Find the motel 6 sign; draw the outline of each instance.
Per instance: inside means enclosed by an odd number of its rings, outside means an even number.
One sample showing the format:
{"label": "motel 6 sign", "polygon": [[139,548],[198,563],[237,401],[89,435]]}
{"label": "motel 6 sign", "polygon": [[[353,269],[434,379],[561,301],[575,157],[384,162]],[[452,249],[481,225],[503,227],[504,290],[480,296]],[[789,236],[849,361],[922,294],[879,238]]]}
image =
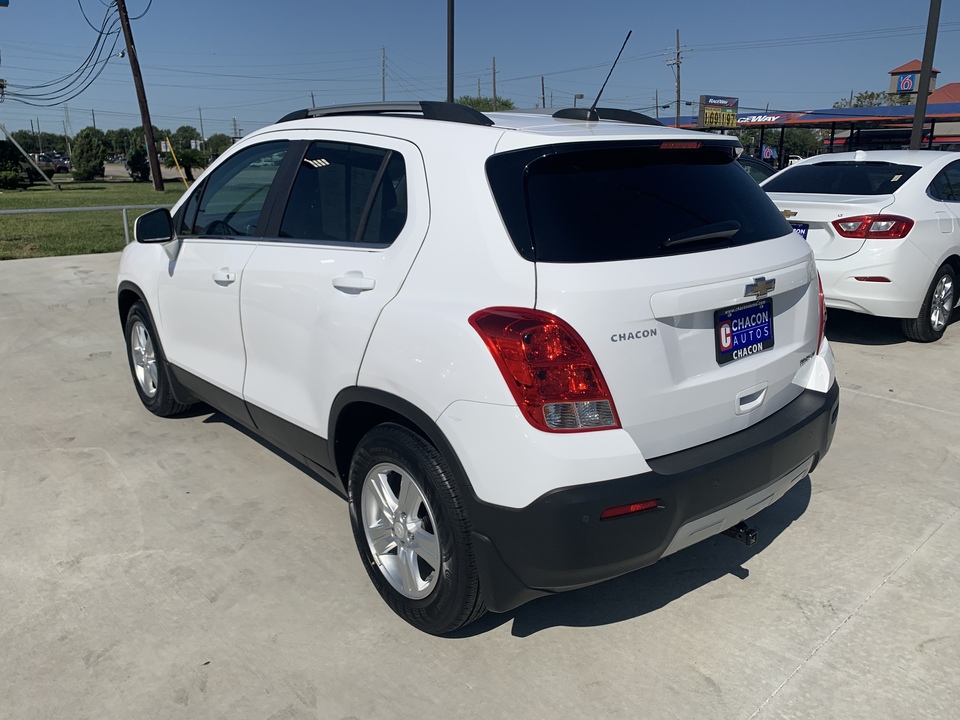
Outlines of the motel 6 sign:
{"label": "motel 6 sign", "polygon": [[916,92],[917,80],[917,74],[902,74],[898,76],[897,87],[898,93],[911,93]]}

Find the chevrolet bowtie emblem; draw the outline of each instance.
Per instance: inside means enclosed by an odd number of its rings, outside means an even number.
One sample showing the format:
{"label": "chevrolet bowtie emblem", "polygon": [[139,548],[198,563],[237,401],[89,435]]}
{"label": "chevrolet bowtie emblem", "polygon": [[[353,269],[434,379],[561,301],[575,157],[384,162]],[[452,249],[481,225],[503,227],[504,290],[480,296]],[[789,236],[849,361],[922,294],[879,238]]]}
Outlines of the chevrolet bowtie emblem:
{"label": "chevrolet bowtie emblem", "polygon": [[789,210],[783,210],[781,214],[782,214],[785,219],[788,219],[797,215],[799,213]]}
{"label": "chevrolet bowtie emblem", "polygon": [[768,280],[764,277],[754,278],[754,282],[745,286],[744,297],[748,297],[752,295],[761,298],[774,290],[776,283],[775,279]]}

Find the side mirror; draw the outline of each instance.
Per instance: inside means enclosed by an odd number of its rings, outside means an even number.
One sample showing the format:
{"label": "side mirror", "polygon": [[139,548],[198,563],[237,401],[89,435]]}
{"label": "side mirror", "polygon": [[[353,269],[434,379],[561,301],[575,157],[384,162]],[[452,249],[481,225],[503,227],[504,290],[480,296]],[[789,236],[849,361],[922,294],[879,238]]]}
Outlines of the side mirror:
{"label": "side mirror", "polygon": [[157,208],[148,212],[136,219],[134,232],[136,241],[142,243],[165,243],[171,241],[174,236],[172,219],[169,210],[165,208]]}

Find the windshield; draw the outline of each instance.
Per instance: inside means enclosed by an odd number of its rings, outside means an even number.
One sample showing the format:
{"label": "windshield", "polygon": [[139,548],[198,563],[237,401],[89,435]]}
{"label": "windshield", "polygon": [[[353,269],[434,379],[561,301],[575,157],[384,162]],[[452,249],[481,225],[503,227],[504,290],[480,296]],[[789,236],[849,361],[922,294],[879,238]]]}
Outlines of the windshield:
{"label": "windshield", "polygon": [[762,190],[735,161],[729,147],[702,147],[695,149],[663,149],[657,145],[622,145],[571,149],[542,147],[536,160],[523,153],[495,156],[488,161],[488,175],[504,220],[520,253],[529,259],[545,262],[574,263],[605,262],[673,255],[747,244],[788,235],[792,230]]}
{"label": "windshield", "polygon": [[870,162],[838,161],[796,166],[789,168],[763,184],[763,189],[768,192],[848,195],[883,195],[895,192],[913,175],[921,168],[915,166],[884,162]]}

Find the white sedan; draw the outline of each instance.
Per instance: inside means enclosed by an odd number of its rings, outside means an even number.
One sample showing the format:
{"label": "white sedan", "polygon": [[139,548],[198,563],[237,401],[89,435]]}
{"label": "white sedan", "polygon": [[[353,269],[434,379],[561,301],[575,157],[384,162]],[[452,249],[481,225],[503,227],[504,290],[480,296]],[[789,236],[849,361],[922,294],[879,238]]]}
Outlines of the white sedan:
{"label": "white sedan", "polygon": [[960,270],[960,154],[950,152],[893,150],[827,154],[803,160],[763,182],[762,186],[793,227],[814,249],[827,306],[878,316],[900,318],[904,334],[914,341],[931,342],[941,338],[951,318],[956,298],[955,282]]}

